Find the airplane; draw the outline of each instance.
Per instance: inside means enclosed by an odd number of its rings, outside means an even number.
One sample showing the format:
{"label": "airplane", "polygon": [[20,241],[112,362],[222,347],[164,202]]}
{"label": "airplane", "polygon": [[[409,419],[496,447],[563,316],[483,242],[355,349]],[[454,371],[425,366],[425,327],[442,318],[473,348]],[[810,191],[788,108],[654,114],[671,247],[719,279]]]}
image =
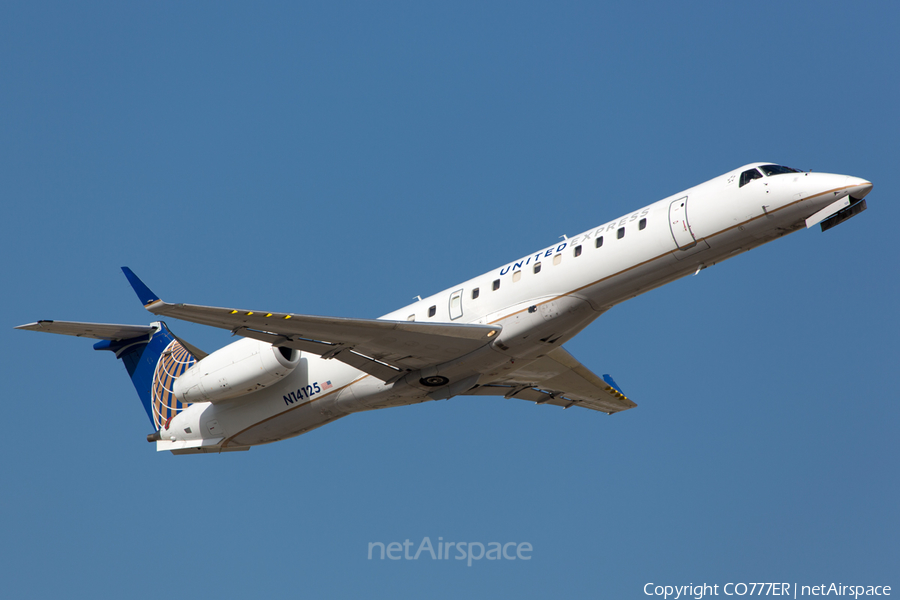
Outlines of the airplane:
{"label": "airplane", "polygon": [[857,177],[800,171],[772,163],[749,164],[537,251],[376,319],[342,318],[164,302],[126,266],[122,271],[149,313],[229,330],[241,339],[209,354],[175,335],[162,320],[139,326],[43,320],[16,328],[98,339],[93,348],[113,352],[125,365],[155,430],[147,438],[160,451],[184,454],[231,452],[294,437],[354,413],[468,395],[504,396],[567,408],[579,407],[612,414],[637,406],[608,374],[599,378],[564,349],[562,345],[615,305],[798,230],[819,225],[823,232],[863,212],[873,183]]}

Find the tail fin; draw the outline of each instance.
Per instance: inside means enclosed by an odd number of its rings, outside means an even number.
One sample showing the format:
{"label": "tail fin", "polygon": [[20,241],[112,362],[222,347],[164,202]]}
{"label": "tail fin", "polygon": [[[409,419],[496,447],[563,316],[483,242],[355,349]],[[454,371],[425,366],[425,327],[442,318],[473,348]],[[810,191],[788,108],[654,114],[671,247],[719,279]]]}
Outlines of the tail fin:
{"label": "tail fin", "polygon": [[196,362],[194,355],[171,333],[163,322],[157,322],[158,329],[151,336],[119,340],[105,340],[95,344],[93,349],[113,351],[123,362],[156,432],[168,424],[169,420],[188,406],[179,401],[172,392],[174,381]]}
{"label": "tail fin", "polygon": [[149,326],[140,326],[51,321],[41,321],[16,328],[92,338],[101,340],[94,345],[94,349],[112,351],[124,364],[156,432],[164,427],[169,420],[189,405],[179,402],[172,392],[173,382],[199,359],[203,357],[203,353],[175,337],[163,322],[156,322]]}

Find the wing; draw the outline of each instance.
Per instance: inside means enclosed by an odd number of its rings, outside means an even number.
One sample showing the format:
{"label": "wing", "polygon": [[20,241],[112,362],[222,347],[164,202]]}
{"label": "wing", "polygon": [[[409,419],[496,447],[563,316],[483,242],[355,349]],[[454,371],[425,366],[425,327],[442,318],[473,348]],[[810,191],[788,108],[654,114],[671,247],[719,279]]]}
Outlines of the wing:
{"label": "wing", "polygon": [[408,372],[441,364],[470,353],[487,344],[502,328],[497,326],[444,323],[430,323],[325,317],[252,310],[166,303],[153,293],[128,268],[122,268],[145,307],[151,313],[230,330],[235,334],[339,360],[385,381],[397,380]]}
{"label": "wing", "polygon": [[478,386],[464,394],[469,395],[501,395],[508,398],[513,397],[533,401],[539,404],[546,403],[568,408],[572,406],[579,406],[612,414],[638,406],[622,393],[609,376],[605,376],[605,381],[586,368],[563,348],[559,347],[554,349],[544,356],[490,384]]}

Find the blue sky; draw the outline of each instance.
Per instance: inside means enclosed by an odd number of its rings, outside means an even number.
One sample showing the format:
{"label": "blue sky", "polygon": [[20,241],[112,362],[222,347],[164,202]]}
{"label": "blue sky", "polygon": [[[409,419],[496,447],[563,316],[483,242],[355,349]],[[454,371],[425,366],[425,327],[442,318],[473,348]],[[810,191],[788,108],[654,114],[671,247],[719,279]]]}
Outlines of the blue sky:
{"label": "blue sky", "polygon": [[[408,597],[641,598],[643,585],[774,581],[897,586],[898,542],[897,262],[900,8],[890,2],[604,4],[594,3],[308,4],[50,3],[0,7],[0,177],[3,197],[4,399],[0,580],[9,597]],[[149,323],[118,267],[128,265],[167,300],[339,316],[375,317],[553,243],[749,162],[761,160],[873,180],[868,212],[826,233],[805,230],[625,303],[605,315],[566,346],[589,369],[612,375],[639,407],[614,417],[495,398],[466,398],[356,415],[295,439],[234,455],[181,457],[159,454],[143,439],[151,428],[123,368],[83,340],[13,331],[14,326],[39,319]],[[367,561],[367,544],[425,538],[472,542],[530,542],[531,561]],[[229,343],[228,333],[172,320],[173,331],[208,351]]]}

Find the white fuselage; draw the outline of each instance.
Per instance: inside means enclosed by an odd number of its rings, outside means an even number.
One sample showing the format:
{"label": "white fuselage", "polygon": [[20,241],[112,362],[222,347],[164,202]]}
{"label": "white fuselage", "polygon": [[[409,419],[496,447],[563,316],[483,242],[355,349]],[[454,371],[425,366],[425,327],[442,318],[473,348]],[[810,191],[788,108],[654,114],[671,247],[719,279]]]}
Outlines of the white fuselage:
{"label": "white fuselage", "polygon": [[[755,162],[528,255],[381,317],[388,320],[494,324],[503,328],[495,341],[472,354],[388,384],[338,361],[303,352],[299,366],[278,383],[232,401],[194,403],[173,419],[157,449],[162,450],[211,445],[227,449],[271,442],[295,436],[354,412],[452,397],[478,384],[484,385],[567,341],[609,308],[625,300],[719,262],[803,227],[806,218],[847,196],[863,197],[872,185],[860,178],[822,173],[787,173],[757,178],[740,186],[742,172],[764,163]],[[445,376],[451,383],[442,388],[424,387],[418,380],[429,375]]]}

